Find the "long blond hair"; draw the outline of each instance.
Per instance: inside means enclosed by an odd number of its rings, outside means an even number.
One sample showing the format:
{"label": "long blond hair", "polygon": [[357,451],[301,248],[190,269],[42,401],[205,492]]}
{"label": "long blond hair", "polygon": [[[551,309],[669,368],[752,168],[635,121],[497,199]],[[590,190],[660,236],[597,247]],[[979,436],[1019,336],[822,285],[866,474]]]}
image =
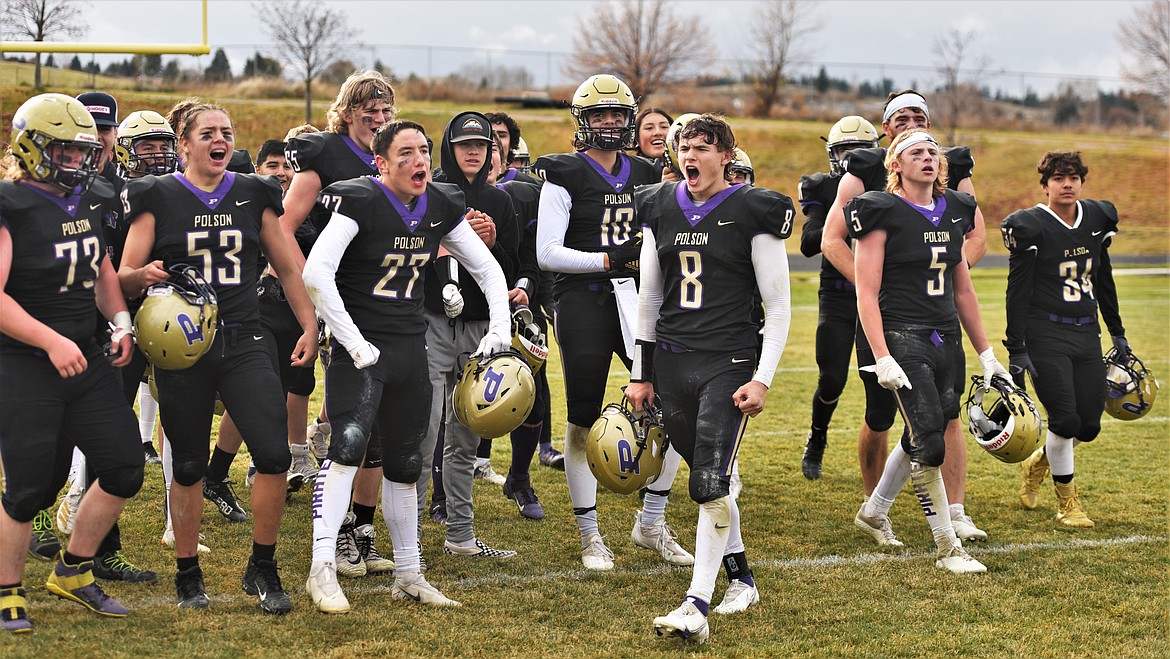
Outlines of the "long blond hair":
{"label": "long blond hair", "polygon": [[388,78],[378,71],[366,70],[352,73],[342,85],[336,97],[327,112],[327,131],[339,134],[348,134],[348,129],[344,114],[362,106],[368,101],[376,99],[384,100],[395,110],[395,92]]}
{"label": "long blond hair", "polygon": [[[901,172],[894,170],[892,166],[897,159],[897,147],[909,137],[916,134],[925,134],[930,137],[929,132],[923,128],[915,128],[900,133],[891,143],[887,150],[884,162],[887,173],[885,191],[890,193],[899,194],[904,191]],[[936,178],[932,187],[932,197],[942,197],[947,187],[948,175],[948,162],[940,147],[938,159],[939,165]]]}

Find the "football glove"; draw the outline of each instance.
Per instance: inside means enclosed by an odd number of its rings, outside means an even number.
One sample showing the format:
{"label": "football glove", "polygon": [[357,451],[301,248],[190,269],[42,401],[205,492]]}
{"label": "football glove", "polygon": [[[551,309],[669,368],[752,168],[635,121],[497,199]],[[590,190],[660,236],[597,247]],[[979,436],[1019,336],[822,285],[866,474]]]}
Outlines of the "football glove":
{"label": "football glove", "polygon": [[1010,374],[996,358],[992,348],[989,348],[978,355],[979,360],[983,370],[984,380],[984,391],[990,391],[992,378],[995,376],[999,376],[1010,382],[1014,385],[1014,381]]}
{"label": "football glove", "polygon": [[1129,343],[1124,335],[1118,335],[1116,336],[1111,336],[1113,346],[1117,351],[1121,357],[1128,357],[1132,352]]}
{"label": "football glove", "polygon": [[368,342],[363,342],[365,343],[354,349],[347,348],[356,368],[361,369],[367,368],[377,363],[380,355],[378,348]]}
{"label": "football glove", "polygon": [[447,283],[442,290],[442,298],[445,314],[450,318],[454,318],[460,315],[464,308],[464,299],[458,286],[453,283]]}
{"label": "football glove", "polygon": [[642,239],[641,231],[634,238],[619,246],[606,252],[609,259],[609,272],[638,273]]}
{"label": "football glove", "polygon": [[878,359],[875,365],[875,371],[879,384],[884,388],[894,391],[904,386],[908,390],[913,388],[907,376],[903,370],[892,356],[886,356]]}
{"label": "football glove", "polygon": [[474,355],[485,357],[489,357],[495,354],[505,351],[511,347],[511,335],[501,334],[490,330],[481,340]]}
{"label": "football glove", "polygon": [[1026,351],[1017,351],[1009,354],[1009,371],[1014,382],[1022,389],[1025,387],[1026,382],[1025,373],[1030,374],[1034,381],[1037,377],[1037,371],[1030,357]]}

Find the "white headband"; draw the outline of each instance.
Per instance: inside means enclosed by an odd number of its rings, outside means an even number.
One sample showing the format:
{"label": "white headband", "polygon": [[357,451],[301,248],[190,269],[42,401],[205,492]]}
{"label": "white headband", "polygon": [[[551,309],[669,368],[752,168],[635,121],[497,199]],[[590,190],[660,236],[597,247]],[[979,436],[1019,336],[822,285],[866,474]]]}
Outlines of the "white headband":
{"label": "white headband", "polygon": [[932,136],[924,132],[918,132],[912,134],[898,144],[894,151],[895,158],[905,150],[913,145],[925,142],[932,144],[937,148],[938,144]]}
{"label": "white headband", "polygon": [[898,96],[891,100],[885,110],[883,116],[883,123],[887,123],[894,114],[900,110],[907,108],[916,108],[921,109],[929,121],[929,112],[927,104],[923,97],[914,93],[907,93]]}

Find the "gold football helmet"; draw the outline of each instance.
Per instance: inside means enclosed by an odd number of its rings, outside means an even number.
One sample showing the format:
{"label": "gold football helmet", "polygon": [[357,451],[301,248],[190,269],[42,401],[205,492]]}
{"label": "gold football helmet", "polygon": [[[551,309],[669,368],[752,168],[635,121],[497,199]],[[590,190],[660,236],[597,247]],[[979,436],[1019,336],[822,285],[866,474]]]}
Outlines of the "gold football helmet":
{"label": "gold football helmet", "polygon": [[[147,175],[164,175],[176,171],[178,160],[176,150],[177,137],[165,118],[159,113],[148,110],[132,112],[122,122],[118,129],[115,152],[118,161],[128,175],[135,177]],[[165,141],[167,145],[165,149],[154,153],[136,154],[135,145],[142,140],[161,140]]]}
{"label": "gold football helmet", "polygon": [[586,442],[587,461],[593,474],[604,487],[619,494],[630,494],[656,478],[661,471],[668,442],[666,434],[661,422],[661,410],[655,407],[644,413],[634,413],[624,395],[620,404],[609,403],[589,431]]}
{"label": "gold football helmet", "polygon": [[[586,148],[596,148],[600,150],[614,151],[633,148],[636,140],[635,118],[638,108],[637,101],[629,87],[615,76],[608,74],[599,74],[590,77],[578,87],[574,94],[570,110],[578,125],[574,138],[575,142]],[[591,127],[589,123],[589,114],[594,110],[608,110],[619,109],[626,115],[625,125],[621,128]]]}
{"label": "gold football helmet", "polygon": [[835,175],[842,175],[844,171],[842,159],[842,155],[847,151],[854,148],[866,148],[878,146],[880,138],[874,126],[864,118],[856,115],[851,115],[842,118],[831,127],[828,138],[824,138],[830,162],[830,171]]}
{"label": "gold football helmet", "polygon": [[993,377],[990,391],[984,392],[983,375],[974,375],[964,407],[971,431],[979,445],[996,459],[1006,463],[1017,463],[1029,457],[1040,445],[1042,423],[1035,404],[1023,390],[1003,378]]}
{"label": "gold football helmet", "polygon": [[[68,194],[82,194],[88,190],[98,172],[97,166],[102,150],[95,121],[80,101],[63,94],[49,93],[32,97],[19,107],[13,116],[10,146],[14,158],[32,180],[52,185]],[[75,168],[60,163],[61,156],[60,149],[75,149],[81,150],[81,160]]]}
{"label": "gold football helmet", "polygon": [[155,367],[170,370],[182,370],[194,365],[211,347],[217,328],[218,303],[215,292],[201,277],[197,269],[186,264],[170,267],[171,278],[147,288],[142,305],[134,319],[135,334],[140,348]]}
{"label": "gold football helmet", "polygon": [[739,147],[735,147],[733,159],[729,166],[730,170],[733,174],[741,174],[745,176],[747,185],[751,186],[755,185],[754,169],[752,163],[748,154]]}
{"label": "gold football helmet", "polygon": [[506,435],[520,425],[532,410],[535,399],[535,383],[532,370],[522,355],[512,349],[486,357],[473,354],[465,364],[452,393],[452,405],[457,419],[473,432],[482,437],[494,438]]}
{"label": "gold football helmet", "polygon": [[512,162],[519,163],[521,172],[526,173],[530,173],[531,169],[531,155],[527,144],[523,137],[520,137],[517,144],[512,150]]}
{"label": "gold football helmet", "polygon": [[547,358],[548,352],[546,338],[539,325],[535,323],[532,311],[526,306],[518,306],[512,314],[512,346],[515,351],[522,355],[534,373],[538,372],[543,366]]}
{"label": "gold football helmet", "polygon": [[671,125],[666,136],[666,155],[669,166],[673,171],[681,177],[681,168],[679,164],[678,151],[678,134],[685,125],[691,121],[700,117],[701,115],[697,113],[684,113],[677,118]]}
{"label": "gold football helmet", "polygon": [[1156,378],[1132,352],[1122,356],[1114,347],[1104,357],[1106,365],[1106,390],[1105,411],[1118,420],[1134,420],[1142,417],[1150,411],[1160,386]]}

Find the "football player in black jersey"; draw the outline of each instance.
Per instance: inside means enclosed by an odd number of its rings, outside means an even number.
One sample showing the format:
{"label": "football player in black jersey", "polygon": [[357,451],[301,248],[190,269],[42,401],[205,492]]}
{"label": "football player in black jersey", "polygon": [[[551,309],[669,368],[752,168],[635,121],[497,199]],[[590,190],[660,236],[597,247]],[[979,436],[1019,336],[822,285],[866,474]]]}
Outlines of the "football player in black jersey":
{"label": "football player in black jersey", "polygon": [[[790,234],[795,212],[790,198],[769,190],[729,182],[736,140],[728,123],[710,114],[688,121],[679,132],[678,156],[684,182],[647,186],[636,193],[637,214],[643,224],[637,338],[631,381],[625,392],[636,411],[647,408],[658,395],[669,440],[690,466],[689,494],[700,505],[693,576],[683,604],[668,615],[653,619],[657,633],[668,633],[703,643],[708,637],[707,615],[721,561],[731,582],[716,612],[727,614],[745,610],[759,601],[758,591],[746,561],[737,504],[729,493],[731,469],[748,419],[762,412],[787,336],[790,318],[788,267],[784,241]],[[763,350],[757,361],[755,337],[760,328],[750,318],[757,286],[766,307]]]}
{"label": "football player in black jersey", "polygon": [[430,155],[421,125],[400,121],[384,125],[373,138],[379,176],[339,182],[323,190],[320,200],[334,214],[310,254],[304,278],[333,334],[334,354],[326,372],[328,407],[335,433],[317,486],[314,503],[314,556],[307,587],[319,611],[344,613],[350,606],[336,580],[333,537],[341,522],[355,473],[373,433],[383,445],[383,513],[394,543],[395,580],[392,597],[440,606],[458,605],[429,584],[421,574],[416,485],[429,454],[422,449],[430,420],[432,396],[423,302],[427,266],[442,246],[456,256],[484,292],[491,319],[473,350],[485,356],[509,347],[506,282],[500,264],[467,220],[466,201],[458,186],[428,183]]}
{"label": "football player in black jersey", "polygon": [[[110,185],[96,174],[101,147],[94,120],[80,101],[61,94],[42,94],[23,103],[13,116],[11,139],[12,162],[6,180],[0,183],[0,392],[0,451],[5,473],[0,530],[0,628],[17,633],[32,631],[22,579],[34,517],[52,503],[65,481],[74,446],[81,447],[97,477],[83,498],[67,548],[58,552],[46,585],[50,592],[105,616],[124,617],[128,610],[103,592],[94,580],[93,561],[102,540],[127,502],[142,486],[144,459],[132,410],[125,404],[115,369],[129,362],[133,348],[132,321],[104,248],[101,231],[106,213],[118,202]],[[113,322],[109,358],[94,337],[94,306]]]}
{"label": "football player in black jersey", "polygon": [[262,610],[280,615],[291,610],[291,601],[281,587],[275,559],[275,547],[285,500],[285,480],[290,461],[286,432],[286,409],[280,383],[259,330],[259,310],[254,285],[261,249],[282,279],[285,293],[303,330],[292,354],[280,357],[299,367],[313,363],[317,346],[317,319],[299,276],[299,269],[280,231],[281,189],[274,179],[225,171],[235,142],[231,119],[221,107],[203,104],[191,107],[179,118],[176,130],[186,172],[129,181],[123,194],[127,219],[131,222],[121,269],[123,290],[129,295],[140,296],[146,287],[135,269],[183,264],[197,268],[217,294],[219,325],[211,349],[196,364],[184,370],[155,369],[161,417],[172,451],[173,477],[170,498],[178,567],[176,587],[181,608],[204,608],[209,605],[196,552],[202,507],[202,481],[207,465],[211,418],[217,392],[249,446],[258,471],[252,490],[253,548],[241,582],[246,593],[259,596]]}
{"label": "football player in black jersey", "polygon": [[1011,380],[987,341],[964,253],[964,234],[972,230],[977,207],[973,196],[946,188],[947,162],[934,139],[923,129],[911,129],[894,138],[885,159],[888,175],[886,192],[866,192],[846,205],[850,236],[854,239],[858,316],[876,359],[873,370],[880,386],[893,392],[908,432],[893,449],[874,493],[856,514],[856,522],[876,537],[890,536],[888,516],[889,504],[910,478],[938,549],[936,566],[958,574],[984,572],[987,568],[965,552],[952,525],[941,466],[947,449],[942,435],[949,420],[958,417],[958,397],[954,389],[955,352],[962,352],[960,323],[978,354],[987,388],[995,375]]}
{"label": "football player in black jersey", "polygon": [[[504,558],[515,556],[515,551],[492,548],[477,538],[473,525],[472,488],[480,438],[458,420],[452,410],[452,393],[462,368],[461,356],[472,352],[489,329],[493,302],[453,256],[439,250],[437,258],[427,264],[424,283],[427,359],[433,396],[430,407],[430,433],[421,448],[426,456],[433,455],[440,423],[444,425],[442,480],[446,496],[447,525],[444,553],[462,556]],[[443,170],[434,181],[455,186],[462,194],[469,215],[467,222],[488,248],[508,281],[515,278],[519,233],[510,196],[490,182],[494,136],[488,118],[477,112],[460,112],[448,122],[440,145]],[[422,471],[418,484],[420,514],[425,508],[425,493],[432,474],[429,468]]]}
{"label": "football player in black jersey", "polygon": [[[845,386],[857,321],[855,285],[840,273],[827,258],[823,256],[818,293],[818,320],[815,343],[819,377],[812,401],[811,423],[802,458],[802,472],[807,479],[814,480],[820,477],[822,459],[826,444],[828,427]],[[830,168],[829,172],[802,176],[799,182],[799,199],[805,218],[801,234],[801,253],[808,258],[821,252],[821,240],[827,214],[835,199],[844,170],[842,164],[844,154],[852,149],[878,147],[879,137],[872,124],[860,116],[853,115],[842,118],[831,127],[826,143]]]}
{"label": "football player in black jersey", "polygon": [[1042,483],[1050,468],[1058,500],[1057,521],[1065,527],[1087,528],[1095,525],[1082,508],[1074,481],[1074,446],[1091,441],[1100,433],[1100,418],[1104,409],[1106,368],[1102,358],[1098,307],[1117,351],[1123,355],[1131,353],[1121,320],[1108,249],[1118,229],[1118,212],[1111,202],[1080,198],[1088,170],[1079,152],[1047,152],[1037,166],[1047,203],[1011,213],[1000,226],[1009,254],[1006,345],[1013,377],[1022,385],[1026,372],[1033,377],[1036,394],[1048,414],[1046,443],[1023,462],[1024,481],[1020,496],[1025,509],[1035,509]]}
{"label": "football player in black jersey", "polygon": [[[822,236],[822,253],[847,280],[856,283],[843,208],[848,201],[865,191],[884,190],[886,178],[883,148],[853,150],[842,163],[845,171],[838,186],[837,196],[829,210]],[[859,371],[866,393],[866,409],[859,437],[858,449],[864,490],[868,496],[873,492],[888,456],[888,431],[896,415],[895,400],[878,385],[871,371],[865,369],[873,365],[874,358],[862,332],[856,336]],[[957,418],[948,423],[946,431],[947,457],[943,467],[953,523],[960,538],[966,540],[984,540],[988,535],[976,526],[965,510],[966,469],[967,451],[965,431]],[[883,112],[883,133],[893,139],[909,128],[930,128],[929,111],[926,100],[913,89],[890,93]],[[943,150],[949,165],[948,188],[975,195],[974,187],[970,178],[974,164],[968,147],[952,147]],[[963,257],[971,268],[986,254],[986,238],[982,213],[976,207],[975,224],[964,240]],[[957,360],[954,385],[957,397],[966,390],[963,352],[954,354]],[[881,544],[886,544],[884,535],[876,540]]]}
{"label": "football player in black jersey", "polygon": [[[546,181],[541,191],[537,229],[537,255],[540,268],[555,273],[553,294],[557,309],[554,324],[564,373],[567,413],[565,457],[567,480],[583,547],[582,560],[587,570],[612,570],[614,558],[598,530],[596,508],[597,480],[588,466],[585,443],[591,426],[600,414],[612,355],[629,365],[633,348],[640,235],[633,202],[635,187],[660,182],[661,172],[643,159],[626,155],[620,151],[633,147],[637,105],[629,86],[610,74],[590,76],[575,92],[571,111],[578,125],[574,135],[575,152],[542,156],[533,168]],[[693,557],[675,541],[664,517],[669,491],[681,459],[675,451],[669,451],[660,477],[649,484],[643,511],[637,515],[631,537],[635,543],[658,552],[668,564],[693,565]]]}
{"label": "football player in black jersey", "polygon": [[[332,213],[317,201],[321,190],[335,182],[377,174],[371,144],[374,133],[396,115],[395,92],[388,79],[378,71],[355,71],[341,86],[327,113],[326,131],[299,134],[286,139],[286,157],[296,173],[284,201],[286,209],[279,220],[297,260],[304,264],[303,249],[310,249],[317,234],[323,229]],[[344,525],[339,539],[337,561],[339,573],[349,578],[391,570],[390,562],[382,558],[374,546],[375,530],[373,525],[380,483],[380,443],[370,444],[370,450],[356,479],[353,497],[353,523]],[[313,438],[311,449],[319,462],[326,459],[327,445],[324,438],[331,433],[324,409],[321,417],[310,425],[308,432]]]}

